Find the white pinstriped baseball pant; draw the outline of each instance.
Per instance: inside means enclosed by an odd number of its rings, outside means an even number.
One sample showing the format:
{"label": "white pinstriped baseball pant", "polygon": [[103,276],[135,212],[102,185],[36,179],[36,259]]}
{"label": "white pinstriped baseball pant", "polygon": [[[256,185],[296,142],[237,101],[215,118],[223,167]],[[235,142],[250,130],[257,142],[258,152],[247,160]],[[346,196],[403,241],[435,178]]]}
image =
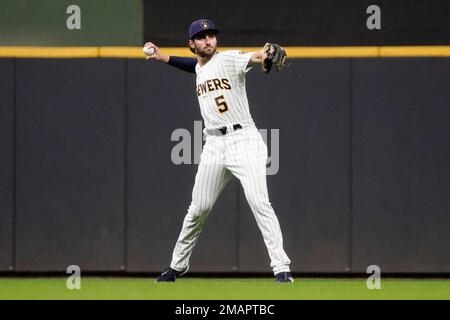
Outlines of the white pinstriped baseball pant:
{"label": "white pinstriped baseball pant", "polygon": [[283,248],[283,241],[279,222],[269,201],[266,178],[267,147],[255,126],[248,126],[225,135],[207,135],[206,142],[203,148],[192,194],[192,201],[186,214],[180,234],[174,249],[172,257],[171,268],[181,271],[188,267],[191,254],[207,218],[216,200],[230,179],[233,174],[239,179],[244,189],[246,198],[255,217],[268,251],[271,262],[270,266],[275,274],[279,272],[288,272],[290,261]]}

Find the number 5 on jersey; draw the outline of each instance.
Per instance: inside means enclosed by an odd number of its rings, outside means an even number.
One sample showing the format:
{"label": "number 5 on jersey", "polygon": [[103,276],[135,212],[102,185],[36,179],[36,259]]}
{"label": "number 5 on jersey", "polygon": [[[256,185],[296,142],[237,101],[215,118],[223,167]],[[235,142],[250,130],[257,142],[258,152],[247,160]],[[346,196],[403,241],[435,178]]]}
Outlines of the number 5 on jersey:
{"label": "number 5 on jersey", "polygon": [[228,106],[226,102],[225,101],[224,95],[222,95],[215,98],[216,104],[220,113],[226,112],[228,110]]}

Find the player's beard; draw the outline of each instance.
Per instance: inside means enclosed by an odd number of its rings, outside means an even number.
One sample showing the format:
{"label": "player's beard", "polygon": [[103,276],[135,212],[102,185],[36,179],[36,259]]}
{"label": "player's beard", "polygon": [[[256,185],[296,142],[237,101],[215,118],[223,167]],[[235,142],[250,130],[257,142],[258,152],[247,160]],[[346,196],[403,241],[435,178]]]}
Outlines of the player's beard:
{"label": "player's beard", "polygon": [[203,50],[200,50],[197,46],[196,48],[196,54],[202,58],[210,58],[215,54],[217,50],[217,46],[207,45],[209,46],[205,46]]}

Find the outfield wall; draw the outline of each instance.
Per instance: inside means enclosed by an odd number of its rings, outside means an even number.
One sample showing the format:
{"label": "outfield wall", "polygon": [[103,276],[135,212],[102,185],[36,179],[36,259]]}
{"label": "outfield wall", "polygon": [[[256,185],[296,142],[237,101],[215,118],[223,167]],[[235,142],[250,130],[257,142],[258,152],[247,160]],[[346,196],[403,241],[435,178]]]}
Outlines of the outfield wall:
{"label": "outfield wall", "polygon": [[[201,142],[199,123],[201,119],[194,91],[195,77],[165,65],[147,62],[142,59],[0,59],[0,271],[63,271],[68,265],[77,264],[85,271],[156,272],[167,266],[191,196]],[[450,272],[450,227],[448,122],[450,95],[450,60],[446,58],[401,58],[343,59],[297,59],[283,72],[266,75],[254,70],[248,75],[247,88],[253,116],[259,128],[267,129],[269,152],[273,162],[269,165],[268,185],[270,197],[283,229],[286,250],[292,261],[292,270],[300,272],[364,272],[369,265],[378,264],[383,272]],[[191,270],[201,272],[271,272],[263,241],[239,184],[234,181],[229,184],[214,208],[192,257]],[[178,137],[184,137],[185,153],[176,155],[172,149],[179,147]],[[192,164],[174,164],[181,159]]]}

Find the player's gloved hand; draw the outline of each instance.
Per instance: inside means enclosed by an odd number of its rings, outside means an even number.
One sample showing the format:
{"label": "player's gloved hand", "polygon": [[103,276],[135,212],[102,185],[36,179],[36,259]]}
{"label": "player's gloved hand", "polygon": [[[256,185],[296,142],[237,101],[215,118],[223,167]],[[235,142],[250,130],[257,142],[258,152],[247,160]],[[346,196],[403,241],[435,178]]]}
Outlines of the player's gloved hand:
{"label": "player's gloved hand", "polygon": [[264,53],[264,57],[262,63],[262,71],[265,73],[269,73],[273,65],[275,65],[277,72],[283,68],[286,64],[287,55],[284,49],[280,45],[273,43],[266,43],[263,49]]}

